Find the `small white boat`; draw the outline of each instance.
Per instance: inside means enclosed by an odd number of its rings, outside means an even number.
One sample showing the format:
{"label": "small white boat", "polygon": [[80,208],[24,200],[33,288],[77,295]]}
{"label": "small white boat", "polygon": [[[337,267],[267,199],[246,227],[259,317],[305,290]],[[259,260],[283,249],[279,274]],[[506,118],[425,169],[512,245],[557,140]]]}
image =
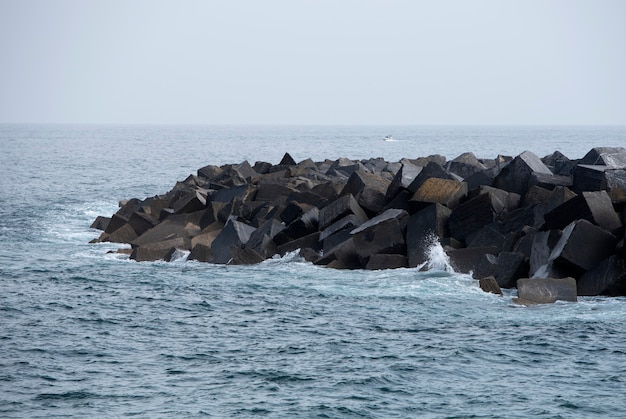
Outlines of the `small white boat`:
{"label": "small white boat", "polygon": [[386,141],[395,141],[394,138],[390,135],[388,135],[384,137],[383,140]]}

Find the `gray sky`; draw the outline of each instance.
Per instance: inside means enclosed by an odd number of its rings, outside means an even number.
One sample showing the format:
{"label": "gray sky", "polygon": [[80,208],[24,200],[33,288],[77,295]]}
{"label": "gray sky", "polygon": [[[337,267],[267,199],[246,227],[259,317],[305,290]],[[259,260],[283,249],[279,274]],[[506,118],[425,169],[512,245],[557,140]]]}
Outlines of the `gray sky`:
{"label": "gray sky", "polygon": [[118,123],[297,124],[626,124],[626,1],[585,0],[381,1],[358,0],[166,1],[0,0],[0,122]]}

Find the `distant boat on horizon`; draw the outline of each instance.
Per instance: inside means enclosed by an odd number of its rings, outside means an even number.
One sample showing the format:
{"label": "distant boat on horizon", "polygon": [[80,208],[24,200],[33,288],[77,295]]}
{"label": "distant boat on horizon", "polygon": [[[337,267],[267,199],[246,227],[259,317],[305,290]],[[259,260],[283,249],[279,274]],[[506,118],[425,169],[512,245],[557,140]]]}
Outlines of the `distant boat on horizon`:
{"label": "distant boat on horizon", "polygon": [[384,141],[395,141],[393,137],[391,136],[393,135],[388,135],[384,137],[383,140]]}

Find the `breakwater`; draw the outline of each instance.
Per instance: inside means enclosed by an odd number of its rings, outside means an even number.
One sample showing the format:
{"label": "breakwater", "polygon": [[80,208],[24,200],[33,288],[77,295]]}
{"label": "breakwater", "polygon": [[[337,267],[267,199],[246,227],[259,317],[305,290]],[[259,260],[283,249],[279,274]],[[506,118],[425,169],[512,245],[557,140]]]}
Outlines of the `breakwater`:
{"label": "breakwater", "polygon": [[433,243],[443,248],[456,272],[472,272],[484,289],[514,288],[521,279],[522,288],[531,302],[550,302],[556,298],[575,299],[576,295],[626,295],[626,271],[624,259],[624,224],[626,197],[626,148],[596,147],[580,159],[571,159],[558,152],[541,158],[531,152],[486,159],[465,153],[450,161],[438,155],[389,162],[379,158],[352,160],[296,161],[287,153],[278,164],[263,162],[204,166],[166,193],[144,199],[135,198],[120,202],[120,209],[110,217],[99,216],[91,226],[104,231],[94,242],[130,243],[129,258],[139,261],[169,260],[180,251],[189,251],[189,259],[220,264],[252,264],[299,249],[300,255],[315,264],[341,269],[387,269],[405,267],[426,268]]}

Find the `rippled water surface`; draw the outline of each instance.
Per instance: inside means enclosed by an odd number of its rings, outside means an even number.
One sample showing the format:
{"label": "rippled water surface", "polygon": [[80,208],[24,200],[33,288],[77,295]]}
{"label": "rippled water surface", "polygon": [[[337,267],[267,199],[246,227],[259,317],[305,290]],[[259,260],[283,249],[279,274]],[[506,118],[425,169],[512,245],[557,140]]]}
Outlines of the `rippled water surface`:
{"label": "rippled water surface", "polygon": [[[515,154],[528,149],[541,156],[558,149],[571,158],[580,158],[594,145],[626,145],[626,128],[302,127],[104,127],[0,125],[0,131],[0,373],[0,417],[114,417],[134,415],[144,417],[626,417],[626,382],[626,298],[583,298],[577,303],[563,303],[529,308],[513,305],[510,292],[501,297],[483,293],[469,276],[441,271],[420,272],[410,269],[382,271],[337,271],[313,266],[291,255],[254,266],[227,267],[185,261],[136,263],[106,252],[117,247],[110,244],[87,245],[99,233],[88,228],[95,215],[112,215],[119,199],[160,194],[203,165],[265,160],[276,164],[287,150],[296,160],[384,157],[390,160],[439,153],[451,158],[470,150],[480,157]],[[398,141],[382,142],[389,133]]]}

